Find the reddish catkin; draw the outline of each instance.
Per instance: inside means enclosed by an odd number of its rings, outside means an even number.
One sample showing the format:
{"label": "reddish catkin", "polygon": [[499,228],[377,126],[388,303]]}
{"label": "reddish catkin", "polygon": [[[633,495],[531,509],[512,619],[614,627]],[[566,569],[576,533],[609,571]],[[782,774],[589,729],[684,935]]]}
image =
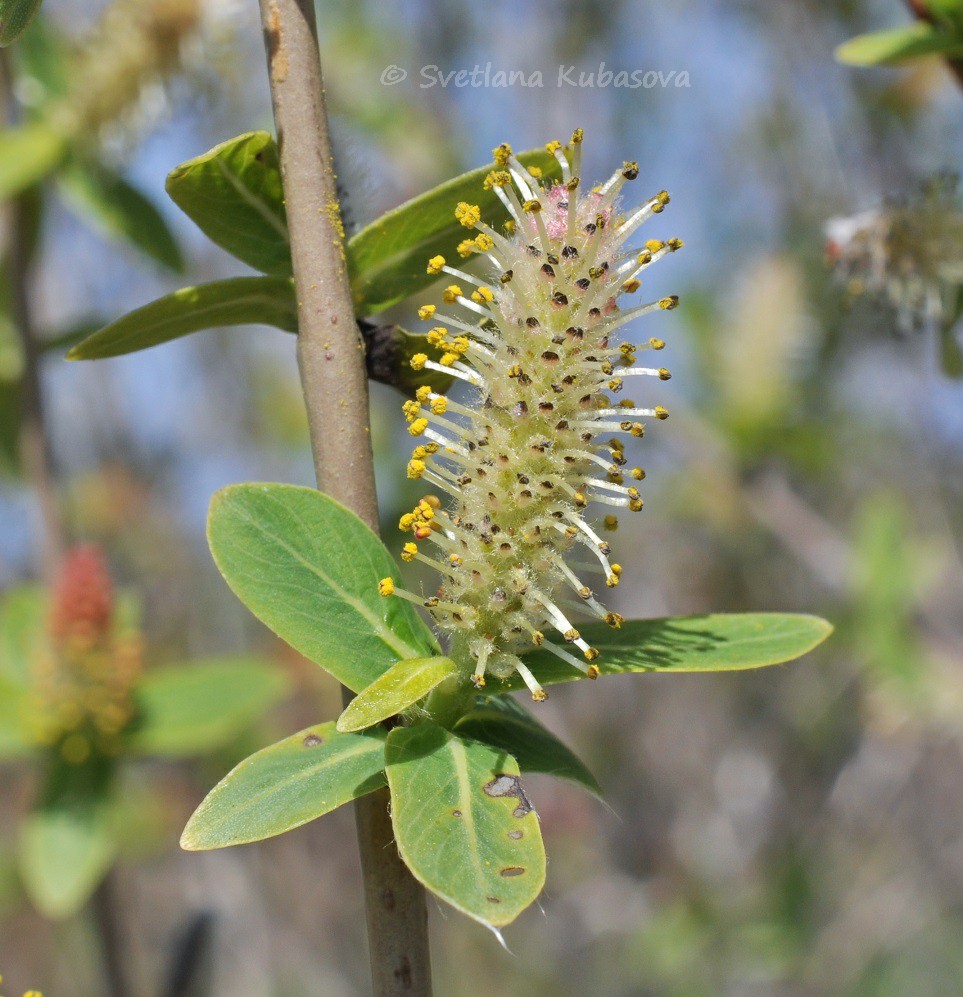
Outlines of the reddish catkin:
{"label": "reddish catkin", "polygon": [[[585,517],[590,504],[640,511],[642,468],[629,468],[619,433],[641,438],[646,418],[665,419],[666,409],[615,398],[629,382],[669,379],[667,369],[636,365],[639,351],[663,349],[662,339],[615,343],[620,328],[642,315],[674,309],[678,297],[665,297],[622,309],[620,299],[639,290],[647,268],[682,246],[680,239],[650,240],[629,250],[627,244],[645,220],[662,211],[670,198],[663,190],[625,214],[618,207],[622,187],[639,176],[638,163],[626,162],[602,185],[585,190],[581,182],[581,129],[566,147],[555,141],[546,147],[560,165],[561,182],[542,182],[540,170],[524,168],[506,143],[494,150],[495,165],[483,185],[495,193],[511,217],[502,232],[485,224],[478,206],[463,201],[454,209],[457,220],[473,234],[457,247],[460,258],[482,258],[481,278],[451,265],[440,255],[428,260],[428,274],[453,278],[442,294],[443,306],[422,305],[418,316],[432,325],[427,340],[441,356],[415,355],[411,366],[445,373],[475,389],[471,404],[459,403],[424,385],[403,408],[411,435],[420,438],[408,465],[408,475],[433,487],[399,523],[414,538],[403,547],[403,560],[419,560],[438,570],[443,580],[436,596],[425,599],[383,580],[379,587],[383,596],[404,598],[426,608],[450,643],[449,654],[466,668],[477,688],[485,685],[486,675],[505,678],[517,671],[538,701],[546,695],[519,654],[540,645],[594,679],[600,653],[582,638],[571,616],[591,616],[618,628],[623,618],[605,608],[582,577],[597,574],[610,589],[619,583],[622,567],[610,559],[610,546]],[[615,515],[604,516],[604,529],[616,528]]]}

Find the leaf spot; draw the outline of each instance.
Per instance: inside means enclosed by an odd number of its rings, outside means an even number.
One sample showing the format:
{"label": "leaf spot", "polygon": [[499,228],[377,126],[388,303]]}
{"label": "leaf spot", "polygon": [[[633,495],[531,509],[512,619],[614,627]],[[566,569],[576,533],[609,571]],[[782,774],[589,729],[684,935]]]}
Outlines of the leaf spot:
{"label": "leaf spot", "polygon": [[500,875],[506,878],[519,876],[524,874],[526,871],[524,867],[510,866],[511,867],[506,867],[500,870]]}
{"label": "leaf spot", "polygon": [[532,812],[534,808],[523,790],[519,777],[507,774],[498,774],[493,780],[484,785],[483,789],[486,794],[493,798],[514,797],[518,800],[518,804],[513,812],[513,817],[520,818]]}
{"label": "leaf spot", "polygon": [[508,837],[514,840],[518,840],[522,838],[524,832],[516,829],[508,832]]}
{"label": "leaf spot", "polygon": [[487,901],[494,904],[501,903],[501,901],[499,898],[492,896],[487,896]]}
{"label": "leaf spot", "polygon": [[452,816],[456,818],[460,818],[463,816],[461,810],[456,809],[452,811]]}
{"label": "leaf spot", "polygon": [[303,745],[308,748],[316,747],[322,745],[325,739],[313,733],[310,733],[303,738]]}

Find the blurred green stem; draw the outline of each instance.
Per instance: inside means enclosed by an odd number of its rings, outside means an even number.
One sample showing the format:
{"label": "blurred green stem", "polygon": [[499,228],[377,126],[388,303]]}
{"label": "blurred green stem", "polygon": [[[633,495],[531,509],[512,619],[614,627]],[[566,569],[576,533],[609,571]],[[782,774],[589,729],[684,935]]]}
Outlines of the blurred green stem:
{"label": "blurred green stem", "polygon": [[[365,352],[354,313],[343,246],[343,231],[332,158],[318,46],[313,0],[260,0],[298,303],[298,358],[319,488],[352,510],[377,533],[379,522],[369,424]],[[379,997],[431,993],[425,892],[402,862],[393,838],[387,789],[357,799],[355,810],[364,886],[373,991]]]}
{"label": "blurred green stem", "polygon": [[[65,547],[65,531],[58,504],[54,460],[47,427],[40,372],[40,351],[35,338],[30,293],[36,205],[33,192],[28,191],[4,205],[6,227],[5,278],[8,282],[12,324],[17,329],[22,355],[22,412],[19,446],[24,474],[38,501],[42,527],[42,564],[45,577],[49,580],[54,576]],[[15,124],[19,116],[13,85],[13,71],[8,51],[0,50],[0,108],[7,123]]]}

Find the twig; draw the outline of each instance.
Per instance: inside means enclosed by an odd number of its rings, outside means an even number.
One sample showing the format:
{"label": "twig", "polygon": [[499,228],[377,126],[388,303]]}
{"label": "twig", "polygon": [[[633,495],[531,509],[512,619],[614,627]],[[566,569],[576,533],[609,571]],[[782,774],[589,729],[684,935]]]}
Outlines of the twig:
{"label": "twig", "polygon": [[[289,228],[298,305],[298,360],[308,417],[318,487],[356,512],[374,531],[379,528],[369,424],[364,349],[355,319],[343,248],[343,232],[336,190],[317,41],[313,0],[260,0]],[[355,805],[364,885],[373,988],[375,995],[431,994],[425,895],[400,859],[392,837],[386,790],[362,797]]]}
{"label": "twig", "polygon": [[[42,566],[48,581],[54,576],[65,547],[65,532],[57,501],[55,466],[47,428],[40,376],[40,352],[35,337],[30,299],[33,214],[35,207],[29,192],[15,198],[6,206],[7,236],[7,278],[9,286],[11,315],[20,343],[23,362],[21,420],[19,447],[23,472],[37,499],[41,517]],[[16,121],[16,102],[13,96],[12,71],[7,53],[0,51],[0,110],[10,123]]]}

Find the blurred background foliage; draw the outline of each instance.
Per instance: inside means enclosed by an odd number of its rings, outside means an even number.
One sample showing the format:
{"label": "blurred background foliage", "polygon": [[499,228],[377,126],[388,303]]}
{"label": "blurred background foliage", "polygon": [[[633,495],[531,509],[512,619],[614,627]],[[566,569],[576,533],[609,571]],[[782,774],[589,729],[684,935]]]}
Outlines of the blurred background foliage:
{"label": "blurred background foliage", "polygon": [[[602,177],[621,159],[639,159],[645,191],[668,187],[674,199],[650,235],[683,237],[687,247],[652,275],[654,293],[680,293],[683,307],[657,320],[674,380],[655,389],[672,414],[642,441],[647,510],[613,538],[635,571],[613,607],[629,616],[775,608],[819,612],[839,625],[827,647],[790,668],[714,677],[653,676],[556,691],[538,715],[576,746],[604,785],[610,810],[560,783],[531,779],[552,861],[542,912],[528,912],[507,935],[514,958],[477,927],[433,909],[433,952],[439,994],[519,994],[945,994],[959,990],[963,904],[963,571],[963,385],[941,372],[938,336],[908,328],[885,302],[849,298],[826,259],[826,224],[909,196],[940,171],[957,171],[963,144],[963,92],[938,56],[897,68],[854,69],[833,62],[833,49],[857,33],[909,23],[897,0],[814,3],[534,0],[530,5],[319,0],[319,27],[349,229],[461,170],[483,164],[502,139],[527,148],[585,126],[587,172]],[[46,117],[69,146],[44,187],[32,276],[34,323],[41,338],[55,341],[177,288],[180,257],[192,282],[237,274],[237,266],[161,197],[166,171],[220,141],[271,123],[256,5],[225,0],[115,0],[115,4],[47,0],[41,18],[7,56],[24,118]],[[207,499],[219,486],[241,480],[313,481],[291,338],[272,330],[224,330],[98,365],[68,364],[48,350],[41,373],[70,532],[104,545],[117,579],[142,593],[144,632],[156,661],[241,652],[273,656],[301,689],[239,752],[338,712],[338,689],[261,630],[218,578],[202,538]],[[149,994],[200,947],[201,992],[239,996],[364,993],[367,974],[351,815],[340,813],[266,844],[197,856],[178,853],[175,832],[225,765],[221,759],[144,773],[164,786],[164,842],[121,863],[114,882],[135,992]],[[13,846],[32,791],[29,771],[0,767],[0,967],[10,988],[38,986],[51,995],[102,992],[95,920],[82,916],[54,926],[29,908],[14,871]],[[69,182],[75,168],[119,178],[156,205],[180,251],[137,252]],[[42,518],[9,446],[0,492],[0,587],[37,577]],[[405,435],[396,391],[373,386],[373,424],[386,542],[400,547],[396,516],[418,494],[404,477]],[[559,65],[594,74],[605,68],[687,72],[689,86],[641,89],[557,86]],[[542,88],[422,87],[421,66],[448,70],[541,70]],[[0,306],[0,440],[13,440],[22,357]],[[172,28],[145,55],[135,32],[107,32],[147,10]],[[381,85],[387,65],[408,69],[404,83]],[[408,305],[387,316],[411,324]]]}

